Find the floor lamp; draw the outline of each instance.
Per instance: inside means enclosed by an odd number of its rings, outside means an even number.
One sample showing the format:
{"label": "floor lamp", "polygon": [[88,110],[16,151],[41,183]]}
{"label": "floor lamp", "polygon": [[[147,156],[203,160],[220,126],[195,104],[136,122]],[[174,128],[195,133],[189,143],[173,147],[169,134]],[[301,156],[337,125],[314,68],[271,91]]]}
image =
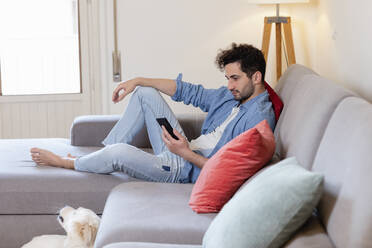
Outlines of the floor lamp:
{"label": "floor lamp", "polygon": [[284,17],[279,15],[279,3],[305,3],[310,1],[308,0],[248,0],[249,3],[264,4],[276,4],[276,16],[265,17],[264,22],[264,27],[262,45],[262,51],[264,55],[266,62],[268,55],[272,25],[275,22],[276,38],[276,70],[277,80],[281,77],[282,71],[282,33],[284,33],[285,46],[286,48],[285,55],[288,61],[288,65],[295,64],[296,62],[293,40],[292,30],[291,25],[291,17]]}

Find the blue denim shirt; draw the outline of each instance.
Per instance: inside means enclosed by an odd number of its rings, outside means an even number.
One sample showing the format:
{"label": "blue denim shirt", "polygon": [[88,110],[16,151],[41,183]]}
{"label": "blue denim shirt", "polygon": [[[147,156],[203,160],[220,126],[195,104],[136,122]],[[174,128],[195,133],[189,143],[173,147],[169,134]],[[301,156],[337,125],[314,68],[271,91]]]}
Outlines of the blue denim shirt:
{"label": "blue denim shirt", "polygon": [[[179,74],[176,80],[177,86],[176,93],[171,97],[175,101],[182,101],[187,105],[192,104],[193,106],[198,107],[203,111],[208,113],[206,118],[202,126],[201,134],[206,134],[214,130],[223,123],[230,114],[233,107],[235,107],[240,103],[234,97],[227,87],[223,87],[216,89],[206,89],[201,85],[196,85],[182,81],[182,74]],[[265,92],[257,96],[241,105],[239,112],[235,118],[227,125],[219,141],[212,151],[208,156],[208,159],[215,154],[221,147],[240,134],[256,125],[265,119],[267,120],[272,130],[274,130],[275,124],[275,116],[267,90]],[[186,183],[190,182],[195,183],[200,173],[200,168],[187,161],[182,170],[180,176],[181,182]]]}

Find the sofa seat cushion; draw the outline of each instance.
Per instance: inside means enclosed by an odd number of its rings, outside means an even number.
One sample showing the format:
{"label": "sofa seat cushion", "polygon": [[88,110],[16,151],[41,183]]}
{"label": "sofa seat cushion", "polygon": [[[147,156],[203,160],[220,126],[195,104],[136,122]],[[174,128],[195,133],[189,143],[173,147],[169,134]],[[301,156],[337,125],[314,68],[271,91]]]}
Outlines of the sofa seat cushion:
{"label": "sofa seat cushion", "polygon": [[[286,244],[283,248],[305,248],[303,247],[312,248],[332,248],[334,247],[324,229],[320,223],[319,219],[315,216],[312,216],[296,233]],[[106,246],[103,248],[167,248],[200,248],[203,246],[195,245],[185,245],[167,244],[151,243],[123,242],[121,243],[114,243]]]}
{"label": "sofa seat cushion", "polygon": [[37,147],[48,149],[59,155],[65,156],[69,153],[79,156],[95,151],[99,147],[77,147],[71,146],[69,139],[2,139],[0,145],[0,214],[16,215],[19,214],[56,214],[60,208],[66,205],[70,205],[74,207],[82,206],[91,209],[99,214],[102,213],[106,198],[110,190],[115,186],[123,182],[135,180],[122,173],[115,173],[111,175],[102,175],[75,171],[47,166],[38,166],[31,160],[30,153],[30,148]]}
{"label": "sofa seat cushion", "polygon": [[191,245],[171,244],[167,244],[153,243],[133,242],[123,242],[119,243],[115,243],[107,245],[103,248],[202,248],[202,246],[200,245]]}
{"label": "sofa seat cushion", "polygon": [[132,182],[122,184],[114,188],[107,200],[96,240],[96,247],[102,247],[108,244],[118,242],[148,242],[178,244],[201,244],[203,236],[213,218],[217,215],[215,214],[197,214],[188,206],[188,202],[193,186],[192,184],[171,184],[148,182]]}
{"label": "sofa seat cushion", "polygon": [[283,248],[304,248],[302,247],[311,248],[332,248],[334,247],[325,230],[316,216],[312,216],[296,233],[286,244]]}

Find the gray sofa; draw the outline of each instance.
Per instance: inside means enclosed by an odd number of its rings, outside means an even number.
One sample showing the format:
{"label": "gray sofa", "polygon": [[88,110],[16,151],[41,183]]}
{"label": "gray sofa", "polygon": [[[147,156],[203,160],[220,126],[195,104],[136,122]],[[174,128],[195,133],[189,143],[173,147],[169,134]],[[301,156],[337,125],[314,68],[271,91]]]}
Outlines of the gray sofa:
{"label": "gray sofa", "polygon": [[[34,146],[49,148],[62,156],[70,152],[79,156],[99,149],[100,142],[117,120],[119,116],[86,116],[77,118],[72,125],[71,140],[63,139],[40,139],[0,140],[0,248],[12,248],[19,247],[36,235],[63,233],[56,220],[56,211],[65,205],[88,207],[103,216],[96,240],[96,248],[152,247],[184,248],[201,247],[203,235],[216,214],[196,214],[187,206],[193,184],[170,184],[142,182],[119,173],[108,175],[98,175],[35,165],[29,159],[29,149]],[[285,105],[275,130],[277,146],[274,162],[294,155],[301,165],[307,169],[322,173],[324,177],[324,192],[315,214],[294,234],[284,247],[372,247],[372,181],[372,108],[371,104],[345,89],[321,77],[312,71],[300,65],[293,65],[282,76],[276,88]],[[178,117],[188,138],[197,136],[204,116],[190,114]],[[133,143],[138,146],[150,150],[145,131],[141,132]]]}

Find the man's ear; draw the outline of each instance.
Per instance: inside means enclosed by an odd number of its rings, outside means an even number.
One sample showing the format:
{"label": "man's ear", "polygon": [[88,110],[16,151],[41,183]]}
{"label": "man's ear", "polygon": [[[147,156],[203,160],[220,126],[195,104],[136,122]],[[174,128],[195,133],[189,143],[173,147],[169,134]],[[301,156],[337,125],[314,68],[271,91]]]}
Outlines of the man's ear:
{"label": "man's ear", "polygon": [[252,76],[252,80],[254,85],[261,84],[262,82],[262,75],[260,71],[256,71]]}

